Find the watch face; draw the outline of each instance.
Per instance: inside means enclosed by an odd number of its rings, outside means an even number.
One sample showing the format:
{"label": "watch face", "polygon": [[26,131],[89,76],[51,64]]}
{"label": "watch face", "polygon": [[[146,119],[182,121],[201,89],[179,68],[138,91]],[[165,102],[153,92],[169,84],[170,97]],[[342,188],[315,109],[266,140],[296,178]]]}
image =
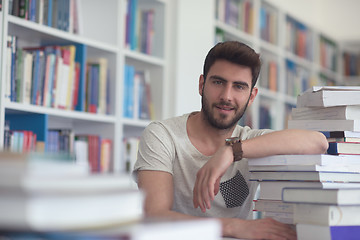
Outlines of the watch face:
{"label": "watch face", "polygon": [[231,137],[233,138],[228,138],[224,141],[226,141],[226,144],[231,145],[232,145],[237,142],[239,141],[239,137]]}

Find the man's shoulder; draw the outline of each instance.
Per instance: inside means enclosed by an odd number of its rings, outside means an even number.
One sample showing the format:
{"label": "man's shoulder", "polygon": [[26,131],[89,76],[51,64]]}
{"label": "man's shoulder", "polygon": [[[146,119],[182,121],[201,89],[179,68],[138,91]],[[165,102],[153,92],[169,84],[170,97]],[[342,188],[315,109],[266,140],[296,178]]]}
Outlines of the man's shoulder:
{"label": "man's shoulder", "polygon": [[247,126],[243,126],[237,125],[235,129],[234,135],[241,136],[242,139],[246,139],[251,138],[265,134],[269,133],[274,131],[275,130],[267,129],[252,129],[251,127]]}
{"label": "man's shoulder", "polygon": [[161,120],[156,120],[151,122],[146,128],[148,130],[152,130],[162,128],[160,129],[165,129],[169,131],[172,131],[178,129],[178,130],[182,128],[182,126],[186,126],[186,122],[189,115],[190,114],[184,114],[184,115],[173,117]]}

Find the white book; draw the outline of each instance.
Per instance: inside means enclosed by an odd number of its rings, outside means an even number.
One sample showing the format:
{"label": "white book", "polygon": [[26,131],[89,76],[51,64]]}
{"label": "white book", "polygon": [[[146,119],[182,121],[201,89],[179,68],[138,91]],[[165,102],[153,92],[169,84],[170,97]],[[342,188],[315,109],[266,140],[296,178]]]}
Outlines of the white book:
{"label": "white book", "polygon": [[328,226],[343,226],[360,225],[360,218],[357,216],[360,216],[360,205],[356,206],[352,205],[353,206],[342,206],[330,205],[308,204],[296,204],[294,212],[294,223],[297,224],[297,223],[312,224]]}
{"label": "white book", "polygon": [[255,200],[254,199],[253,210],[253,211],[270,212],[276,212],[293,213],[294,211],[295,204],[293,203],[284,203],[283,201],[279,200],[259,199]]}
{"label": "white book", "polygon": [[24,67],[22,79],[23,81],[22,80],[23,85],[21,89],[22,89],[22,102],[28,104],[32,103],[31,102],[31,90],[32,72],[33,54],[25,51],[23,51],[24,57],[24,62],[23,67]]}
{"label": "white book", "polygon": [[289,120],[288,123],[288,128],[291,129],[303,129],[319,131],[354,131],[359,132],[360,130],[360,119],[356,120]]}
{"label": "white book", "polygon": [[339,156],[326,154],[317,154],[315,155],[274,155],[266,157],[248,159],[249,166],[264,165],[353,165],[360,164],[360,156],[352,155],[343,155]]}
{"label": "white book", "polygon": [[259,184],[260,189],[258,199],[278,200],[282,200],[282,190],[285,188],[320,188],[324,189],[347,188],[360,188],[360,183],[349,183],[327,182],[321,182],[301,181],[263,181],[259,182]]}
{"label": "white book", "polygon": [[333,106],[354,105],[360,105],[360,91],[358,87],[352,87],[350,88],[321,88],[317,89],[313,88],[313,91],[306,91],[301,94],[297,97],[297,107],[329,107]]}
{"label": "white book", "polygon": [[341,165],[337,163],[333,165],[263,165],[249,166],[249,170],[250,172],[254,172],[261,171],[259,172],[270,171],[276,171],[297,172],[311,171],[324,172],[341,172],[356,173],[360,173],[360,161],[355,165]]}
{"label": "white book", "polygon": [[271,218],[279,222],[286,224],[292,224],[294,223],[293,218],[293,213],[281,212],[259,212],[259,214],[258,218],[262,219],[265,218]]}
{"label": "white book", "polygon": [[[66,154],[45,154],[37,153],[25,154],[6,152],[0,152],[0,186],[5,186],[8,184],[12,184],[18,183],[17,181],[23,178],[32,177],[63,177],[86,176],[90,173],[88,167],[78,164],[74,161]],[[10,182],[15,181],[15,183]]]}
{"label": "white book", "polygon": [[293,108],[292,111],[291,115],[293,120],[343,120],[348,119],[353,120],[360,119],[360,105],[347,105],[349,106],[344,106],[326,107],[328,108],[320,107],[301,107]]}
{"label": "white book", "polygon": [[[197,239],[215,240],[228,239],[221,237],[221,222],[215,219],[197,219],[195,220],[169,220],[165,221],[159,220],[152,221],[148,220],[122,225],[109,226],[105,228],[91,229],[87,229],[82,231],[60,232],[50,235],[54,239],[67,239],[82,240],[86,239],[99,240],[113,240],[117,239],[140,240],[174,240]],[[47,235],[43,233],[32,232],[30,236],[34,239],[44,239]]]}
{"label": "white book", "polygon": [[143,217],[143,194],[138,190],[133,189],[113,191],[104,191],[96,187],[92,192],[83,193],[82,191],[64,192],[21,192],[0,190],[0,225],[2,229],[46,231],[66,231],[90,228],[96,228],[110,226],[108,225],[122,224],[141,220]]}
{"label": "white book", "polygon": [[360,174],[356,173],[338,172],[282,172],[250,172],[250,180],[255,181],[281,180],[292,181],[318,181],[325,182],[323,181],[344,182],[356,182],[360,183]]}
{"label": "white book", "polygon": [[282,194],[282,199],[284,202],[299,203],[309,203],[322,204],[345,205],[360,205],[360,188],[342,188],[332,189],[310,188],[284,188]]}

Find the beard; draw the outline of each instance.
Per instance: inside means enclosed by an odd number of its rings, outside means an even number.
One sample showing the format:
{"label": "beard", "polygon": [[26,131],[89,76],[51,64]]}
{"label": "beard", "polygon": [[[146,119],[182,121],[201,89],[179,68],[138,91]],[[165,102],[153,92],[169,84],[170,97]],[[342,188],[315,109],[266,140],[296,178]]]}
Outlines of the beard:
{"label": "beard", "polygon": [[235,126],[244,114],[248,106],[250,98],[250,95],[246,103],[240,110],[238,106],[232,106],[234,108],[235,112],[235,116],[231,119],[228,121],[226,121],[227,115],[223,114],[220,114],[219,118],[215,118],[214,114],[212,109],[216,107],[218,105],[231,106],[228,102],[222,101],[218,103],[215,103],[211,105],[210,104],[203,91],[202,98],[202,112],[204,113],[205,119],[209,124],[215,128],[223,130],[233,128],[231,127]]}

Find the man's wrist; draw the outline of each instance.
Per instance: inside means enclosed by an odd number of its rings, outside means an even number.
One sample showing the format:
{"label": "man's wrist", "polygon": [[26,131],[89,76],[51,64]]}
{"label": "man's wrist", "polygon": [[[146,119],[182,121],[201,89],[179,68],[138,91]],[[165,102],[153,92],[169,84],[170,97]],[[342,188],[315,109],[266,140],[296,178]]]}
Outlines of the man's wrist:
{"label": "man's wrist", "polygon": [[238,137],[231,137],[233,138],[228,138],[225,140],[225,144],[228,146],[232,147],[233,155],[234,159],[233,160],[234,162],[239,161],[242,159],[243,154],[242,147],[242,143],[240,138]]}

